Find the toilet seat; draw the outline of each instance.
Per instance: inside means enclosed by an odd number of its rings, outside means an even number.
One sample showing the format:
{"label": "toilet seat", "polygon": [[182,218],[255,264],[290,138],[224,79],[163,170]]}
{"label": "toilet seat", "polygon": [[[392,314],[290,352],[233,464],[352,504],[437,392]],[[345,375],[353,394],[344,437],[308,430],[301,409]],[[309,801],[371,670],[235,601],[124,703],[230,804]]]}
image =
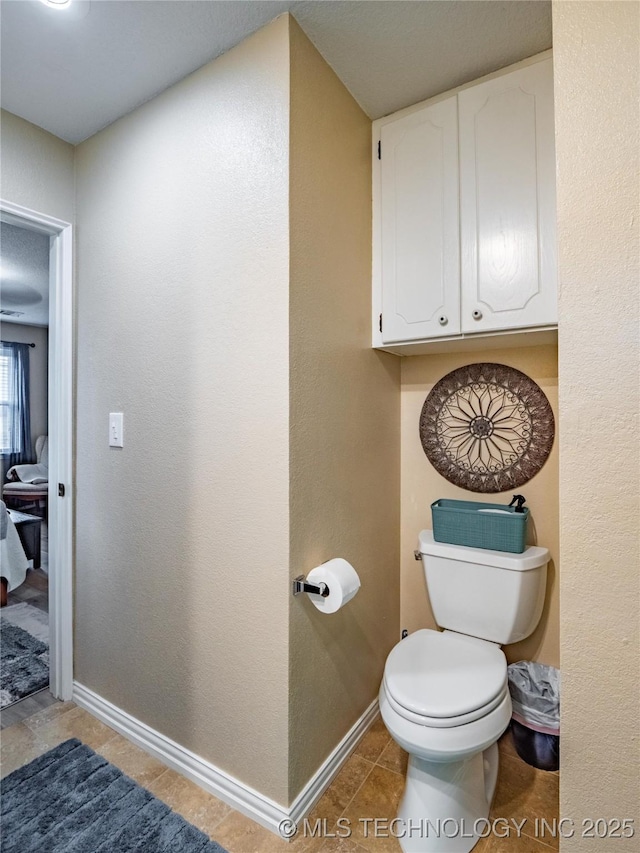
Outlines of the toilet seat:
{"label": "toilet seat", "polygon": [[488,714],[502,703],[508,690],[506,657],[498,646],[490,642],[447,631],[443,632],[421,629],[403,640],[394,648],[387,659],[382,687],[393,710],[408,721],[427,727],[452,728],[475,721]]}
{"label": "toilet seat", "polygon": [[484,717],[502,703],[508,691],[506,680],[502,690],[493,700],[486,705],[465,714],[446,718],[427,716],[414,713],[397,702],[390,691],[385,680],[382,686],[390,705],[400,716],[407,720],[423,726],[438,728],[450,728],[464,725]]}
{"label": "toilet seat", "polygon": [[471,722],[462,725],[447,727],[436,727],[418,724],[401,715],[391,706],[388,692],[382,684],[379,694],[380,711],[385,725],[396,742],[408,753],[436,763],[446,763],[463,760],[487,748],[496,741],[508,726],[512,711],[510,695],[508,689],[498,705],[491,711]]}

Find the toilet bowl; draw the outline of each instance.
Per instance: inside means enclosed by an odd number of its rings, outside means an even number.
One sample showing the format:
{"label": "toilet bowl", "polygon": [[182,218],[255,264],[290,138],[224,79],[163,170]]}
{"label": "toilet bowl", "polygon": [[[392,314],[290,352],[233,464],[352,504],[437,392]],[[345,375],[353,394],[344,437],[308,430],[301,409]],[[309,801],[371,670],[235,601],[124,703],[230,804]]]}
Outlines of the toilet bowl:
{"label": "toilet bowl", "polygon": [[414,633],[395,647],[388,658],[379,697],[382,718],[392,737],[410,755],[405,792],[399,810],[396,832],[403,850],[418,853],[467,853],[476,843],[482,830],[478,822],[487,818],[497,779],[497,740],[507,727],[511,714],[511,703],[506,683],[507,665],[504,655],[496,644],[452,633],[424,629]]}
{"label": "toilet bowl", "polygon": [[521,555],[434,543],[430,530],[420,533],[420,550],[435,619],[444,630],[420,629],[399,642],[388,655],[379,695],[381,717],[394,740],[409,754],[406,784],[394,830],[405,853],[468,853],[487,831],[487,820],[498,776],[497,740],[507,728],[511,717],[511,702],[507,684],[507,662],[500,645],[527,637],[539,622],[544,596],[548,550],[531,546]]}

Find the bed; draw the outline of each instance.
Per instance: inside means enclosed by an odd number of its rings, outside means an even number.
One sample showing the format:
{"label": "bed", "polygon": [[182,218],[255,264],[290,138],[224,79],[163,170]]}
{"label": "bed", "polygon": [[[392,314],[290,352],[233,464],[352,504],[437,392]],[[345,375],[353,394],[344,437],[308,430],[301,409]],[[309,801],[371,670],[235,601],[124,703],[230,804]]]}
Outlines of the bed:
{"label": "bed", "polygon": [[21,585],[24,581],[29,563],[15,526],[9,517],[4,502],[0,501],[0,583],[1,587],[0,598],[0,606],[6,606],[8,593]]}

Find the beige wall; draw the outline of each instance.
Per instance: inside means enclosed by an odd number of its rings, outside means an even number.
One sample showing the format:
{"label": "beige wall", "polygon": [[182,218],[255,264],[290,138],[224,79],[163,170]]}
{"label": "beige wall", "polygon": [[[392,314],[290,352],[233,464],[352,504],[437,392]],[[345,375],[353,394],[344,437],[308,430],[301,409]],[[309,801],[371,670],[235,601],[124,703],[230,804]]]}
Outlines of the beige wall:
{"label": "beige wall", "polygon": [[[77,497],[75,677],[90,689],[277,801],[288,803],[375,697],[386,655],[398,636],[399,424],[399,359],[370,350],[370,122],[292,20],[282,17],[221,58],[77,147]],[[74,149],[10,114],[3,123],[4,196],[66,220],[74,216]],[[290,577],[338,553],[354,562],[364,586],[350,607],[332,617],[321,617],[306,601],[290,597]],[[120,450],[107,447],[107,412],[125,412],[125,447]],[[291,263],[289,269],[289,193],[291,197]],[[289,110],[297,117],[289,135]]]}
{"label": "beige wall", "polygon": [[74,194],[74,147],[17,116],[2,110],[0,114],[0,147],[2,159],[2,167],[0,183],[0,195],[3,199],[68,222],[73,222],[75,205]]}
{"label": "beige wall", "polygon": [[[639,46],[640,5],[635,2],[553,2],[557,161],[558,165],[560,448],[560,493],[562,668],[561,814],[568,817],[636,818],[635,838],[615,841],[615,850],[638,850],[640,786],[639,694],[640,648],[640,572],[638,523],[640,504],[638,364],[640,360],[639,263]],[[563,842],[562,851],[613,850],[614,841],[587,842],[577,837]]]}
{"label": "beige wall", "polygon": [[[411,632],[423,627],[436,627],[430,607],[422,564],[415,561],[413,554],[420,530],[432,528],[430,504],[439,498],[509,503],[513,492],[484,495],[467,491],[450,483],[435,470],[426,457],[419,436],[419,418],[426,397],[436,382],[449,372],[465,365],[481,361],[501,363],[522,371],[537,382],[549,399],[557,422],[557,349],[553,346],[539,346],[519,349],[486,350],[479,353],[453,353],[402,359],[402,438],[401,583],[401,626]],[[545,465],[535,477],[518,490],[526,496],[531,513],[529,541],[549,548],[552,559],[548,569],[547,592],[543,614],[537,630],[528,638],[504,649],[510,663],[522,659],[534,660],[555,666],[559,666],[559,621],[558,585],[559,563],[558,522],[558,437]]]}
{"label": "beige wall", "polygon": [[[78,264],[78,435],[77,450],[76,679],[108,700],[278,802],[287,801],[289,544],[288,301],[288,210],[289,100],[288,23],[283,17],[77,148]],[[108,448],[108,411],[124,411],[124,449]]]}
{"label": "beige wall", "polygon": [[342,556],[354,564],[363,582],[360,592],[344,609],[333,615],[321,615],[305,597],[290,600],[290,796],[291,800],[377,694],[386,656],[398,638],[399,422],[399,359],[370,349],[371,215],[371,123],[293,20],[291,26],[291,199],[290,433],[291,575],[307,571],[331,557]]}
{"label": "beige wall", "polygon": [[2,321],[1,326],[2,340],[24,343],[35,343],[36,347],[29,350],[30,383],[30,407],[31,433],[35,453],[35,442],[38,436],[48,434],[48,328]]}
{"label": "beige wall", "polygon": [[[17,116],[2,110],[0,114],[0,148],[2,163],[0,175],[0,197],[5,200],[73,224],[75,212],[74,147]],[[30,351],[31,381],[31,404],[32,434],[34,438],[48,432],[47,418],[48,372],[48,329],[3,322],[3,335],[10,340],[37,343],[36,349]]]}

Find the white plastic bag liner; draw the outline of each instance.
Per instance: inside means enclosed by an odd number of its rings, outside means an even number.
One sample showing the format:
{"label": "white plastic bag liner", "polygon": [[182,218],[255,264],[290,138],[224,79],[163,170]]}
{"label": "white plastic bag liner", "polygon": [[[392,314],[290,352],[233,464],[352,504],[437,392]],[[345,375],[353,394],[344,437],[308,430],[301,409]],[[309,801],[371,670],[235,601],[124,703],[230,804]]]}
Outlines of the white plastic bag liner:
{"label": "white plastic bag liner", "polygon": [[560,675],[559,670],[554,667],[527,661],[520,661],[508,666],[508,679],[513,708],[513,718],[534,730],[549,734],[559,734],[560,724]]}

